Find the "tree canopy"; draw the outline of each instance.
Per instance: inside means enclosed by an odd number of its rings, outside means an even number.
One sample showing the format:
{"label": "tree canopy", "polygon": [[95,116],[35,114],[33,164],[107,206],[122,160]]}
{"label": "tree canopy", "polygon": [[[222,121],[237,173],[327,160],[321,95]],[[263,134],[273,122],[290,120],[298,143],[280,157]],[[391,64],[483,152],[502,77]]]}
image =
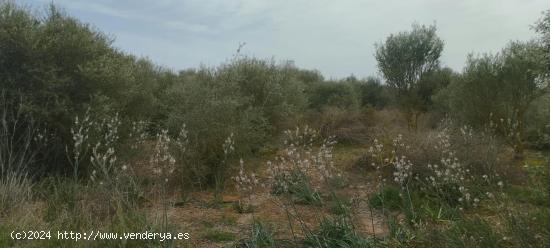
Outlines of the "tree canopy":
{"label": "tree canopy", "polygon": [[378,68],[385,78],[388,85],[398,90],[399,94],[405,94],[415,87],[422,77],[427,73],[435,69],[439,66],[439,58],[444,46],[443,41],[436,35],[436,26],[428,26],[413,24],[411,32],[402,32],[390,35],[383,44],[376,45],[376,50],[375,57],[378,63]]}

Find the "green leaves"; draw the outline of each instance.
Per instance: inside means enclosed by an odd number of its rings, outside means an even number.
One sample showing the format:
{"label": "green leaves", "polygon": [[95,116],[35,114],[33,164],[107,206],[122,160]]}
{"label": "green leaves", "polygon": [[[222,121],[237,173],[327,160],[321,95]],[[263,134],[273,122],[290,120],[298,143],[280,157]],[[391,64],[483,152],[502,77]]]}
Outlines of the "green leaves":
{"label": "green leaves", "polygon": [[383,44],[376,44],[376,50],[375,57],[378,63],[378,67],[390,88],[394,91],[397,103],[402,110],[408,122],[408,127],[416,129],[419,113],[426,109],[426,105],[425,96],[426,90],[419,90],[419,85],[424,76],[439,68],[439,58],[443,49],[443,42],[436,34],[436,27],[413,24],[412,31],[395,34],[390,35]]}
{"label": "green leaves", "polygon": [[391,87],[397,89],[400,94],[405,94],[414,88],[423,75],[431,71],[439,66],[439,58],[443,49],[443,42],[436,34],[436,26],[422,26],[414,24],[411,32],[404,32],[390,35],[386,40],[384,44],[376,44],[376,50],[375,57],[378,63],[378,67]]}

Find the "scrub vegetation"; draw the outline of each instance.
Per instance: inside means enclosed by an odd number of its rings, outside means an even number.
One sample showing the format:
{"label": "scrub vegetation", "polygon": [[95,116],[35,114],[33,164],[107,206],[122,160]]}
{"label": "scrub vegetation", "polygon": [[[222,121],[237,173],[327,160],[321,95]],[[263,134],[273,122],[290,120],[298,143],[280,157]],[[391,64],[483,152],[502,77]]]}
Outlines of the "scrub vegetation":
{"label": "scrub vegetation", "polygon": [[[374,47],[381,77],[326,79],[317,71],[300,69],[290,62],[248,57],[238,53],[219,66],[173,71],[113,48],[113,38],[52,6],[38,13],[9,1],[1,1],[0,14],[0,247],[550,247],[550,12],[544,12],[533,28],[539,36],[534,40],[512,41],[497,54],[469,55],[463,72],[440,66],[440,58],[445,42],[437,36],[437,27],[412,24],[411,29],[391,35]],[[189,233],[188,240],[59,240],[56,231],[130,232]],[[11,231],[52,230],[50,240],[14,240],[9,236]]]}

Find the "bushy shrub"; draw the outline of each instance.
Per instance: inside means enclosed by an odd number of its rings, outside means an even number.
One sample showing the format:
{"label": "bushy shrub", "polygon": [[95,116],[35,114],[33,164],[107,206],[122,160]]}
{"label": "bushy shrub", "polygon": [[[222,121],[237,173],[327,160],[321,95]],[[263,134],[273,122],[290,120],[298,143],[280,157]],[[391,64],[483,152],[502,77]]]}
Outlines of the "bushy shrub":
{"label": "bushy shrub", "polygon": [[247,108],[253,107],[260,111],[262,116],[267,119],[268,123],[275,126],[286,119],[291,119],[295,115],[302,112],[306,106],[306,99],[304,93],[305,87],[304,82],[300,81],[297,74],[297,70],[292,63],[288,62],[277,63],[272,60],[266,60],[244,57],[237,57],[227,64],[223,64],[218,68],[216,77],[223,82],[235,84],[238,88],[238,92],[240,96],[247,99]]}
{"label": "bushy shrub", "polygon": [[[111,46],[113,39],[89,26],[65,14],[57,8],[51,5],[44,14],[37,14],[10,1],[3,1],[0,5],[0,40],[3,45],[0,48],[0,85],[9,106],[16,106],[20,98],[24,99],[23,111],[42,127],[43,136],[49,137],[50,142],[44,151],[39,154],[41,161],[40,167],[46,172],[71,172],[66,156],[66,146],[71,140],[70,128],[75,114],[82,114],[90,106],[101,112],[120,112],[122,118],[132,115],[150,118],[155,112],[155,103],[150,95],[165,79],[160,76],[162,70],[155,70],[150,62],[138,61],[133,57],[125,55]],[[157,80],[147,80],[153,78]]]}
{"label": "bushy shrub", "polygon": [[379,109],[385,107],[391,103],[390,94],[389,90],[386,86],[382,84],[378,78],[371,77],[364,80],[358,81],[359,86],[358,86],[360,93],[360,99],[362,107],[374,107]]}
{"label": "bushy shrub", "polygon": [[532,103],[544,94],[548,87],[545,71],[541,72],[541,57],[543,53],[539,44],[533,41],[529,42],[512,42],[499,53],[495,55],[486,55],[475,57],[470,55],[463,73],[435,98],[446,106],[450,115],[463,123],[479,128],[492,124],[495,129],[515,150],[517,157],[521,157],[523,153],[527,119],[526,113],[533,107]]}
{"label": "bushy shrub", "polygon": [[526,127],[526,141],[533,147],[539,149],[549,149],[550,147],[550,94],[545,94],[540,98],[534,101],[526,115],[526,117],[529,121],[525,123]]}
{"label": "bushy shrub", "polygon": [[374,109],[370,108],[358,109],[344,109],[336,107],[327,107],[320,111],[310,111],[307,118],[310,123],[312,123],[312,126],[319,130],[323,136],[335,136],[339,143],[365,143],[368,139],[371,130],[370,129],[374,124],[373,116],[374,114]]}
{"label": "bushy shrub", "polygon": [[235,58],[228,63],[215,68],[205,68],[180,75],[179,82],[175,84],[168,90],[164,105],[168,108],[167,126],[173,127],[185,122],[190,133],[189,142],[194,149],[189,151],[187,164],[193,166],[188,169],[190,179],[196,182],[200,180],[204,183],[212,183],[213,169],[221,161],[223,154],[220,144],[233,132],[236,152],[239,156],[258,152],[265,142],[271,139],[272,135],[301,112],[305,106],[305,99],[301,83],[295,78],[295,68],[288,64],[277,64],[273,61],[248,58]]}
{"label": "bushy shrub", "polygon": [[309,94],[309,106],[314,109],[321,110],[327,107],[335,107],[343,109],[355,109],[359,107],[361,102],[360,101],[358,92],[352,84],[344,81],[325,81],[312,85]]}

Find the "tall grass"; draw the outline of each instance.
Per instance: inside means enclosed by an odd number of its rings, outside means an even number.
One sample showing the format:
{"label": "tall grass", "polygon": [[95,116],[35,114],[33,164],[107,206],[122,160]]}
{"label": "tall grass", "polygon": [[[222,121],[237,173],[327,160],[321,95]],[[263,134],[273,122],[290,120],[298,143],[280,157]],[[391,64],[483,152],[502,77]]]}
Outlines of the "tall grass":
{"label": "tall grass", "polygon": [[35,164],[38,153],[39,153],[40,143],[45,142],[46,136],[38,131],[38,126],[34,120],[24,112],[22,99],[10,103],[2,91],[0,98],[0,139],[0,216],[7,213],[10,209],[18,207],[32,197],[32,183],[30,179],[29,171]]}
{"label": "tall grass", "polygon": [[25,174],[20,174],[12,173],[4,176],[0,179],[0,216],[8,213],[11,209],[19,207],[31,200],[33,183],[31,181]]}

